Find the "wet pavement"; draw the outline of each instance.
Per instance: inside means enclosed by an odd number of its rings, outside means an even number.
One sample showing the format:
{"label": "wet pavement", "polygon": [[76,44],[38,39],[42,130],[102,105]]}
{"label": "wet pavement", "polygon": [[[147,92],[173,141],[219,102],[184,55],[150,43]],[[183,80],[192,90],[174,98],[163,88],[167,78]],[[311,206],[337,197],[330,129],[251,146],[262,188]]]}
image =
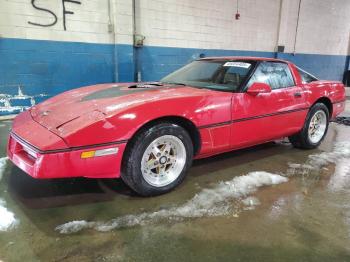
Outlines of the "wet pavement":
{"label": "wet pavement", "polygon": [[[225,154],[207,159],[195,161],[184,183],[173,192],[159,197],[142,198],[135,195],[120,181],[87,179],[33,180],[5,159],[0,159],[0,261],[350,261],[350,126],[331,122],[327,136],[319,149],[306,151],[295,149],[285,140]],[[0,158],[5,156],[6,139],[12,121],[1,121],[0,126]],[[348,102],[346,115],[350,116]]]}

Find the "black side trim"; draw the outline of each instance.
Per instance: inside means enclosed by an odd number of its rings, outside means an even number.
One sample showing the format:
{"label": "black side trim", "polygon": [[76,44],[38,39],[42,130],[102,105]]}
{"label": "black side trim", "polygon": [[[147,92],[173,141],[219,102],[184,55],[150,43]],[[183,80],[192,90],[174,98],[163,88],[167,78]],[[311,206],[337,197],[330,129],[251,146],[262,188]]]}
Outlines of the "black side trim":
{"label": "black side trim", "polygon": [[32,145],[14,133],[12,132],[9,134],[14,137],[14,138],[33,150],[41,154],[59,153],[64,152],[68,152],[76,150],[88,149],[90,148],[106,146],[113,145],[121,144],[126,143],[129,141],[127,140],[123,140],[105,143],[95,144],[83,146],[74,147],[64,148],[66,149],[48,150],[41,150],[38,148]]}
{"label": "black side trim", "polygon": [[199,127],[200,129],[207,128],[215,127],[220,126],[227,125],[238,122],[246,121],[251,120],[268,117],[279,115],[280,115],[297,112],[300,111],[309,110],[309,108],[299,108],[301,109],[297,109],[280,112],[273,113],[261,115],[250,117],[238,119],[233,120],[229,121],[223,122],[207,125],[201,126]]}
{"label": "black side trim", "polygon": [[245,121],[257,119],[262,118],[285,114],[292,113],[300,111],[309,110],[309,108],[300,108],[302,109],[297,109],[291,110],[280,112],[273,113],[261,115],[246,118],[236,119],[238,120],[233,120],[231,121],[232,123]]}
{"label": "black side trim", "polygon": [[200,126],[199,129],[210,128],[219,126],[228,125],[232,123],[232,121],[228,121],[226,122],[222,122],[208,125]]}

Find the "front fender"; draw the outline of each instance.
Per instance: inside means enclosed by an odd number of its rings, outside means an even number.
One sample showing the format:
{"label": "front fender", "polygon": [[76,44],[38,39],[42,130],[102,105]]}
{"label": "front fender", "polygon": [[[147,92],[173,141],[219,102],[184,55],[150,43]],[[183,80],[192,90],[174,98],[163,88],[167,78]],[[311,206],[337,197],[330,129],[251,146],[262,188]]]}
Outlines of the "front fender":
{"label": "front fender", "polygon": [[[105,116],[97,121],[64,137],[63,137],[67,144],[71,147],[93,144],[98,144],[128,140],[143,126],[149,122],[159,118],[170,116],[175,116],[184,118],[194,123],[196,127],[204,126],[216,123],[220,123],[229,121],[231,117],[231,100],[232,94],[223,92],[213,92],[214,95],[209,96],[183,97],[178,97],[152,101],[144,104],[140,104],[121,110],[104,112]],[[67,125],[77,125],[73,122]],[[77,121],[84,121],[84,119],[80,119]]]}

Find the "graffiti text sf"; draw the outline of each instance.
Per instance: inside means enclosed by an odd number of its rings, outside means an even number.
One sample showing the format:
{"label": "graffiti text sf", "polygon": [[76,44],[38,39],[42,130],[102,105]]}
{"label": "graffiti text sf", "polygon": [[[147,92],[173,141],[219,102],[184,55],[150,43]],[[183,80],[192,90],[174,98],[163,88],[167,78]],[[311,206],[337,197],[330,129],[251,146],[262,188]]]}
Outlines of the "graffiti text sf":
{"label": "graffiti text sf", "polygon": [[[51,23],[42,23],[39,21],[28,21],[29,24],[37,26],[45,27],[49,27],[53,26],[58,22],[58,18],[56,14],[53,10],[51,10],[44,6],[44,4],[39,5],[36,0],[31,0],[31,3],[34,9],[38,10],[51,16],[52,16],[53,20]],[[73,11],[69,10],[67,10],[67,6],[65,5],[68,3],[81,5],[81,1],[73,0],[61,0],[62,4],[63,27],[64,30],[66,30],[66,15],[73,15],[74,13]]]}

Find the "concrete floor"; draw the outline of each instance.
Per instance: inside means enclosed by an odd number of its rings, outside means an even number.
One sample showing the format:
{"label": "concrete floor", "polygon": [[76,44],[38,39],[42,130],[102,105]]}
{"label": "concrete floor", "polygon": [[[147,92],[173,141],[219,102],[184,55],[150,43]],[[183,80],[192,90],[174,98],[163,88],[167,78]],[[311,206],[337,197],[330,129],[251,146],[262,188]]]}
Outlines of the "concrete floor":
{"label": "concrete floor", "polygon": [[[280,141],[195,162],[183,184],[173,192],[159,197],[141,198],[136,196],[120,181],[107,180],[75,179],[39,181],[31,178],[5,160],[0,160],[0,164],[6,162],[4,171],[0,169],[0,261],[350,261],[350,127],[332,122],[327,136],[319,149],[308,151],[294,149],[288,142]],[[248,178],[255,171],[263,171],[287,177],[288,181],[280,180],[278,185],[261,186]],[[0,157],[5,155],[6,138],[12,122],[3,120],[0,124]],[[350,117],[350,102],[346,114]]]}

